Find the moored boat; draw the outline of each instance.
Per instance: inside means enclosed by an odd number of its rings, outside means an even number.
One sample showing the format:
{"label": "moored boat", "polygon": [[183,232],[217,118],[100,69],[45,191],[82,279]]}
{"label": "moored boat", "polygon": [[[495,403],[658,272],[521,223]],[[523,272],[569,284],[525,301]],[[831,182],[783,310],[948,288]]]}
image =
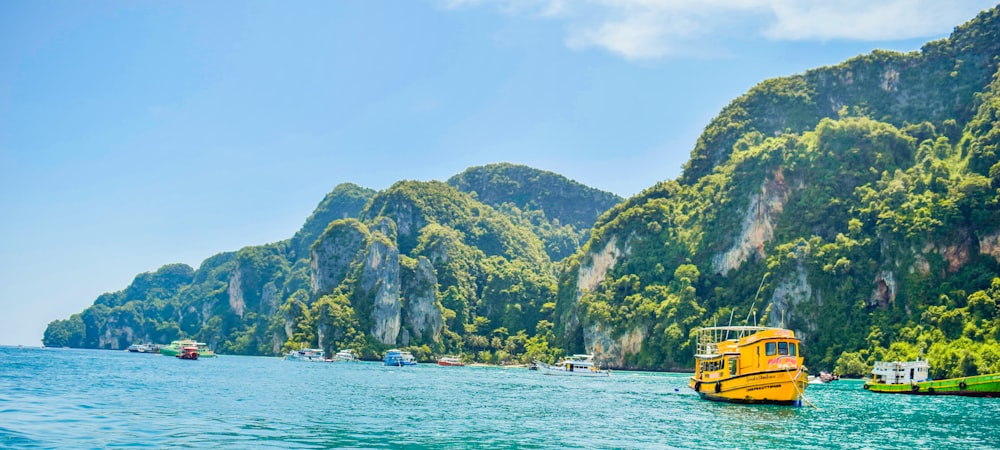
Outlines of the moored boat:
{"label": "moored boat", "polygon": [[208,357],[215,357],[216,355],[213,351],[209,349],[206,343],[197,342],[189,339],[177,340],[173,341],[168,345],[159,347],[159,352],[165,356],[176,356],[182,352],[183,347],[190,346],[196,347],[201,358]]}
{"label": "moored boat", "polygon": [[452,356],[443,356],[438,361],[438,365],[443,366],[463,366],[465,365],[460,358]]}
{"label": "moored boat", "polygon": [[812,375],[808,376],[808,380],[810,384],[816,383],[817,384],[823,384],[831,382],[837,380],[839,380],[839,376],[830,373],[825,371],[821,371],[818,375],[814,376]]}
{"label": "moored boat", "polygon": [[193,345],[191,345],[182,347],[176,357],[180,359],[191,360],[197,360],[199,357],[198,347]]}
{"label": "moored boat", "polygon": [[129,346],[126,350],[130,352],[139,353],[157,353],[159,350],[158,345],[146,343],[148,344],[133,344]]}
{"label": "moored boat", "polygon": [[803,393],[808,385],[808,376],[799,348],[799,341],[791,330],[780,328],[753,326],[722,326],[698,329],[695,362],[695,373],[690,379],[689,385],[703,399],[722,402],[797,405],[801,404]]}
{"label": "moored boat", "polygon": [[1000,396],[1000,373],[938,380],[930,380],[929,375],[929,364],[927,360],[918,359],[913,361],[876,362],[872,372],[873,378],[863,385],[864,389],[878,393],[889,393],[923,395],[949,395],[985,397]]}
{"label": "moored boat", "polygon": [[332,360],[334,362],[355,362],[359,360],[356,355],[352,349],[345,349],[337,352],[334,356]]}
{"label": "moored boat", "polygon": [[304,348],[302,349],[289,351],[284,355],[284,359],[289,361],[304,362],[324,362],[324,353],[323,349],[316,349]]}
{"label": "moored boat", "polygon": [[536,370],[545,375],[568,376],[601,377],[606,377],[610,375],[610,370],[601,370],[593,361],[593,355],[587,354],[575,354],[554,365],[546,364],[540,361],[535,361],[534,366]]}
{"label": "moored boat", "polygon": [[410,352],[397,349],[393,349],[386,352],[383,360],[385,366],[408,366],[417,364],[414,358]]}

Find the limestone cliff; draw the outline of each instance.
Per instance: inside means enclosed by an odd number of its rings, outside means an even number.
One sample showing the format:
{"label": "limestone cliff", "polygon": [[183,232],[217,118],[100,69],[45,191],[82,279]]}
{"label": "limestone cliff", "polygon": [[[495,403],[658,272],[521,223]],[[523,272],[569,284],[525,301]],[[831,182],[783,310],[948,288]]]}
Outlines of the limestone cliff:
{"label": "limestone cliff", "polygon": [[625,360],[626,356],[638,354],[648,331],[642,328],[635,328],[617,338],[613,337],[611,332],[604,326],[598,323],[594,323],[584,327],[584,344],[587,352],[593,354],[596,360],[602,367],[627,368]]}
{"label": "limestone cliff", "polygon": [[979,246],[981,254],[988,255],[1000,262],[1000,231],[994,231],[984,235],[979,238]]}
{"label": "limestone cliff", "polygon": [[576,287],[571,307],[566,309],[560,318],[566,334],[572,333],[580,327],[580,320],[579,313],[576,309],[576,305],[585,293],[595,290],[600,283],[606,278],[608,273],[627,252],[627,243],[625,252],[619,248],[617,236],[612,236],[600,251],[589,254],[589,263],[581,265],[576,275]]}
{"label": "limestone cliff", "polygon": [[[403,268],[402,284],[406,299],[403,314],[404,326],[411,331],[418,341],[431,342],[439,342],[443,325],[442,308],[437,298],[437,279],[432,263],[426,258],[420,255],[415,264],[406,264]],[[408,345],[404,341],[402,345]]]}
{"label": "limestone cliff", "polygon": [[354,219],[333,221],[312,247],[310,265],[310,285],[312,293],[317,296],[329,293],[344,280],[350,269],[352,262],[356,260],[365,247],[369,234],[368,228],[362,223]]}
{"label": "limestone cliff", "polygon": [[232,273],[229,283],[228,292],[230,309],[242,319],[246,304],[244,299],[242,290],[241,273],[240,267],[238,265]]}
{"label": "limestone cliff", "polygon": [[372,326],[369,332],[380,342],[387,345],[395,344],[400,331],[401,319],[399,250],[380,234],[376,233],[368,246],[362,268],[359,287],[362,293],[361,297],[371,301],[372,307]]}
{"label": "limestone cliff", "polygon": [[713,258],[713,267],[716,272],[724,275],[740,266],[751,256],[758,258],[764,257],[764,246],[773,236],[775,228],[791,189],[785,182],[783,171],[779,168],[773,172],[773,178],[766,179],[761,185],[760,192],[752,195],[746,208],[742,214],[743,218],[741,228],[731,247],[727,250]]}

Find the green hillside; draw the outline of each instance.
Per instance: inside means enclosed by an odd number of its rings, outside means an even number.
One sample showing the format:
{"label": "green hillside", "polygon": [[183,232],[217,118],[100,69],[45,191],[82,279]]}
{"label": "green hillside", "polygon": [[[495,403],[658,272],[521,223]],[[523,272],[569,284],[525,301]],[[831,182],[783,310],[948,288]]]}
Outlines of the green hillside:
{"label": "green hillside", "polygon": [[881,51],[797,76],[765,81],[725,108],[703,133],[680,180],[660,183],[612,209],[594,228],[591,240],[568,263],[560,278],[557,330],[562,346],[605,353],[605,359],[624,367],[672,369],[691,367],[691,329],[705,325],[752,322],[789,326],[805,339],[808,365],[860,376],[874,360],[916,357],[922,349],[931,362],[935,377],[1000,371],[996,301],[1000,298],[1000,210],[1000,165],[998,161],[998,9],[994,8],[959,28],[950,39],[927,44],[921,52],[902,54]]}
{"label": "green hillside", "polygon": [[[44,345],[120,349],[134,342],[165,342],[188,337],[209,343],[222,354],[276,355],[293,348],[319,346],[333,352],[348,346],[373,359],[388,347],[408,347],[423,359],[442,353],[466,354],[483,361],[527,360],[558,351],[547,346],[555,297],[556,270],[537,231],[542,230],[515,206],[496,209],[445,183],[402,181],[381,192],[342,183],[327,195],[292,239],[212,256],[197,271],[183,264],[168,265],[153,273],[139,274],[127,289],[100,296],[94,305],[68,319],[52,321],[45,333]],[[579,210],[597,210],[616,197],[535,169],[505,164],[492,167],[516,167],[519,172],[545,174],[549,188],[562,193],[564,202],[577,202]],[[530,212],[544,219],[547,211],[536,207]],[[606,199],[602,205],[584,205],[593,198]],[[579,237],[574,235],[567,253],[575,251]],[[541,322],[542,336],[535,336]]]}

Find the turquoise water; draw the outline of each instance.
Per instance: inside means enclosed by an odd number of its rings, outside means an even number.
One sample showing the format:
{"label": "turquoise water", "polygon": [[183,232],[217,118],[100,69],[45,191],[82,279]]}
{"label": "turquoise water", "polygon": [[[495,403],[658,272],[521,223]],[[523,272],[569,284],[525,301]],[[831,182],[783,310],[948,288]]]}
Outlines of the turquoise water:
{"label": "turquoise water", "polygon": [[547,377],[525,369],[420,366],[388,369],[377,363],[294,363],[275,358],[223,356],[195,361],[117,351],[0,348],[0,447],[85,448],[127,447],[272,448],[656,448],[1000,448],[1000,398],[921,397],[871,394],[857,380],[810,386],[805,394],[818,408],[732,405],[702,401],[686,387],[686,374],[615,372],[609,379]]}

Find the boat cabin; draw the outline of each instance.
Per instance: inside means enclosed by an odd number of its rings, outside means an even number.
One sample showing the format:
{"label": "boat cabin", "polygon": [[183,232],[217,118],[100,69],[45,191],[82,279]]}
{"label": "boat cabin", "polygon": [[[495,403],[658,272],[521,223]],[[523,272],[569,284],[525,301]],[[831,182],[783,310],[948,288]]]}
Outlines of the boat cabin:
{"label": "boat cabin", "polygon": [[593,359],[593,355],[587,354],[575,354],[567,358],[561,363],[565,370],[570,372],[577,371],[588,371],[597,370],[594,366],[592,359]]}
{"label": "boat cabin", "polygon": [[790,330],[761,327],[733,327],[703,328],[698,336],[695,373],[695,379],[708,381],[736,377],[744,374],[772,370],[797,369],[801,363],[798,341]]}
{"label": "boat cabin", "polygon": [[876,362],[872,372],[874,383],[887,384],[912,384],[929,380],[929,363],[925,360],[919,360],[913,361],[901,362],[897,361],[891,362]]}

